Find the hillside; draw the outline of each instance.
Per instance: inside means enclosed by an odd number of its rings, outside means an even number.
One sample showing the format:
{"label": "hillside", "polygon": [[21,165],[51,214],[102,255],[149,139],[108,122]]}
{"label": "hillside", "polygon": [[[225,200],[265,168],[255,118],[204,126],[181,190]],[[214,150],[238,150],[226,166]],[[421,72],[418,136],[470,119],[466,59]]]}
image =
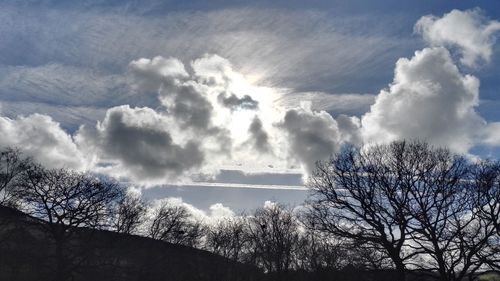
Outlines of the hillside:
{"label": "hillside", "polygon": [[[130,235],[125,235],[107,231],[93,231],[86,229],[80,229],[77,236],[72,239],[68,247],[70,251],[64,255],[74,268],[73,273],[74,280],[118,280],[122,281],[133,280],[153,281],[159,280],[261,280],[262,274],[255,268],[239,264],[205,251],[158,241],[143,237]],[[10,208],[0,207],[0,280],[14,281],[19,280],[25,281],[34,280],[40,281],[53,279],[54,266],[55,262],[54,245],[43,231],[42,222]]]}
{"label": "hillside", "polygon": [[[396,280],[394,272],[389,270],[377,271],[364,271],[349,266],[341,270],[327,270],[316,272],[292,271],[283,275],[265,274],[255,267],[234,262],[209,252],[180,245],[176,245],[139,236],[122,234],[100,230],[79,229],[66,247],[70,250],[64,254],[72,268],[71,280],[114,281],[158,281],[162,280],[177,281],[222,281],[285,280],[296,281],[315,280],[372,281],[382,280],[387,281]],[[36,281],[54,280],[56,257],[54,244],[44,230],[44,222],[13,209],[0,206],[0,281]],[[427,274],[409,273],[408,281],[436,280]],[[499,275],[492,271],[476,279],[487,281],[500,280]]]}

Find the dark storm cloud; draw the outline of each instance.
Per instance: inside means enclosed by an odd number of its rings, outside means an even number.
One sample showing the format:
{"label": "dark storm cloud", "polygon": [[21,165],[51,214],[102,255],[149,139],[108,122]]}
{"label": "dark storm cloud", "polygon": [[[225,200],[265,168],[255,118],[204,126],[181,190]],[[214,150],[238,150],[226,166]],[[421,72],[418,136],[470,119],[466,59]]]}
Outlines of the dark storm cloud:
{"label": "dark storm cloud", "polygon": [[283,121],[280,125],[287,133],[289,137],[289,145],[290,155],[296,159],[305,169],[309,174],[314,168],[315,161],[327,159],[332,154],[338,151],[341,141],[341,136],[336,122],[331,115],[325,112],[313,112],[305,110],[294,109],[287,111]]}
{"label": "dark storm cloud", "polygon": [[[158,97],[168,116],[175,120],[175,125],[181,129],[195,132],[199,136],[209,136],[215,138],[219,147],[218,151],[226,154],[230,154],[231,146],[231,139],[227,130],[221,127],[215,126],[212,121],[215,114],[214,107],[208,98],[210,88],[197,82],[195,75],[188,73],[181,61],[175,58],[165,58],[158,56],[151,59],[142,58],[133,61],[128,65],[133,76],[134,80],[140,91],[150,93],[154,93]],[[207,56],[207,61],[211,58]]]}
{"label": "dark storm cloud", "polygon": [[253,109],[253,110],[258,108],[258,101],[252,99],[249,95],[245,95],[241,98],[237,97],[234,93],[232,93],[228,96],[227,97],[224,93],[220,93],[218,97],[218,101],[223,105],[228,108],[232,110],[245,109]]}
{"label": "dark storm cloud", "polygon": [[94,130],[83,128],[80,135],[81,144],[91,147],[95,147],[103,159],[108,159],[113,162],[117,161],[123,175],[131,176],[137,180],[143,180],[176,177],[194,168],[202,165],[204,161],[204,155],[196,141],[188,141],[182,145],[174,142],[168,130],[168,122],[151,109],[147,108],[131,108],[126,105],[108,110],[104,121]]}
{"label": "dark storm cloud", "polygon": [[151,92],[158,96],[161,102],[166,108],[177,120],[182,127],[206,131],[210,129],[213,112],[213,108],[202,89],[195,82],[191,80],[190,76],[186,71],[182,62],[177,59],[158,56],[152,59],[146,59],[144,58],[130,62],[130,69],[136,84],[142,92]]}
{"label": "dark storm cloud", "polygon": [[197,91],[193,85],[182,85],[177,88],[175,97],[172,105],[169,109],[173,115],[182,124],[180,126],[197,129],[208,130],[211,125],[211,120],[213,113],[213,108],[211,104],[201,93]]}
{"label": "dark storm cloud", "polygon": [[335,118],[338,128],[341,133],[342,141],[348,143],[358,146],[363,145],[363,140],[360,128],[361,126],[359,118],[353,116],[349,116],[342,114]]}
{"label": "dark storm cloud", "polygon": [[268,153],[273,151],[269,142],[269,137],[268,133],[264,130],[262,122],[256,115],[249,127],[248,131],[250,135],[252,144],[256,150],[262,153]]}

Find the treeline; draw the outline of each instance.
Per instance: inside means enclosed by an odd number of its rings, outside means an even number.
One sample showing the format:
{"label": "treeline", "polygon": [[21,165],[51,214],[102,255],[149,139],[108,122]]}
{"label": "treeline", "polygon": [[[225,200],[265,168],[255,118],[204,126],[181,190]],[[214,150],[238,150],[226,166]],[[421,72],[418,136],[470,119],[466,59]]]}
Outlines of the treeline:
{"label": "treeline", "polygon": [[123,187],[111,179],[96,175],[65,170],[47,169],[22,156],[17,149],[5,149],[0,154],[0,192],[2,205],[14,207],[44,221],[43,225],[54,243],[56,264],[54,274],[56,280],[68,280],[77,268],[81,258],[71,241],[74,235],[81,235],[80,228],[106,230],[127,234],[135,234],[171,243],[207,250],[233,261],[258,267],[274,280],[295,280],[315,278],[329,278],[352,272],[390,272],[386,280],[400,280],[432,278],[444,281],[475,280],[480,272],[500,269],[500,165],[497,161],[473,160],[452,153],[446,149],[430,147],[427,143],[402,141],[362,149],[347,147],[328,161],[317,163],[316,169],[309,179],[310,195],[304,204],[293,209],[279,204],[270,204],[256,210],[252,214],[236,216],[209,223],[197,220],[186,207],[166,201],[153,210],[139,196],[126,193]]}

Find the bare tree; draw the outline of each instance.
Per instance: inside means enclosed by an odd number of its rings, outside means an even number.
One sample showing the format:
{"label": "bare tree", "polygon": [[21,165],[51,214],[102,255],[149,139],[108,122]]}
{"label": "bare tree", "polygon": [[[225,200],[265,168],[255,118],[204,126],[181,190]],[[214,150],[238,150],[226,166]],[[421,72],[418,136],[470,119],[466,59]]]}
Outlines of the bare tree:
{"label": "bare tree", "polygon": [[317,272],[323,270],[340,270],[350,262],[349,259],[351,256],[344,243],[341,239],[336,239],[328,236],[324,233],[311,229],[307,229],[300,237],[296,248],[294,261],[296,264],[296,268],[312,272]]}
{"label": "bare tree", "polygon": [[292,212],[277,204],[273,204],[263,208],[257,209],[252,217],[249,218],[248,231],[249,235],[250,247],[252,250],[251,257],[255,264],[262,267],[267,272],[275,273],[278,279],[285,278],[287,272],[291,269],[294,264],[294,254],[299,241],[298,222]]}
{"label": "bare tree", "polygon": [[361,150],[351,147],[345,149],[340,153],[332,157],[330,161],[317,163],[316,169],[309,181],[311,192],[309,203],[311,210],[309,215],[313,225],[318,230],[327,232],[334,236],[342,237],[362,243],[368,243],[384,250],[385,254],[390,258],[399,274],[399,280],[406,280],[406,264],[416,253],[405,253],[404,248],[409,236],[411,215],[407,208],[409,200],[409,192],[419,179],[415,172],[419,166],[428,164],[419,152],[422,143],[397,142],[387,146],[374,146],[366,150]]}
{"label": "bare tree", "polygon": [[363,242],[357,241],[351,241],[344,244],[343,243],[343,247],[346,248],[345,253],[347,261],[347,265],[358,270],[370,270],[381,271],[392,267],[392,262],[385,252],[384,248],[377,244]]}
{"label": "bare tree", "polygon": [[312,191],[310,215],[317,229],[362,243],[367,243],[377,249],[381,249],[392,262],[399,273],[399,279],[404,280],[408,267],[438,273],[440,280],[447,281],[460,280],[467,277],[471,278],[494,254],[491,246],[499,211],[498,196],[495,186],[494,173],[489,169],[480,168],[474,173],[473,165],[463,157],[454,154],[446,149],[434,148],[425,143],[404,141],[380,146],[375,146],[364,150],[346,149],[327,163],[318,163],[316,172],[311,178],[310,184]]}
{"label": "bare tree", "polygon": [[74,172],[63,169],[57,170],[48,170],[38,165],[34,165],[23,173],[17,188],[17,195],[26,211],[30,214],[47,222],[41,225],[55,244],[56,272],[56,280],[68,280],[74,269],[80,262],[74,262],[73,258],[78,258],[73,250],[68,249],[71,245],[71,238],[85,232],[78,227],[94,229],[106,227],[111,213],[112,202],[121,197],[123,192],[119,185],[113,182],[101,180],[93,175]]}
{"label": "bare tree", "polygon": [[184,206],[175,205],[165,202],[156,210],[151,221],[148,232],[149,237],[155,239],[164,241],[175,244],[180,244],[192,247],[196,247],[200,245],[200,241],[204,234],[204,228],[202,224],[194,219],[189,212]]}
{"label": "bare tree", "polygon": [[220,221],[207,229],[206,240],[206,248],[217,254],[235,261],[244,261],[244,254],[248,246],[248,236],[246,232],[246,219],[237,217],[239,218],[228,218]]}
{"label": "bare tree", "polygon": [[427,155],[429,165],[415,172],[422,175],[418,183],[410,191],[410,197],[409,208],[412,214],[410,227],[413,231],[411,248],[422,253],[421,259],[413,265],[423,270],[438,272],[442,281],[462,280],[466,277],[473,277],[476,271],[484,264],[479,256],[487,247],[494,230],[490,222],[481,218],[476,208],[476,183],[471,176],[471,166],[464,158],[454,155],[445,149],[428,149],[424,148],[417,151],[421,154]]}
{"label": "bare tree", "polygon": [[309,271],[315,272],[327,270],[340,270],[349,267],[361,270],[377,270],[389,268],[391,264],[390,260],[379,245],[350,239],[319,230],[313,217],[306,211],[302,212],[300,218],[305,231],[301,232],[301,236],[297,252],[296,262],[299,263],[298,268]]}
{"label": "bare tree", "polygon": [[31,160],[22,156],[20,150],[11,148],[6,148],[0,151],[0,205],[14,206],[16,203],[14,196],[14,189],[17,180],[20,176],[31,164]]}
{"label": "bare tree", "polygon": [[113,228],[117,233],[131,234],[135,233],[140,225],[144,222],[147,210],[146,205],[139,195],[128,194],[119,201],[115,215],[113,223]]}
{"label": "bare tree", "polygon": [[[3,148],[0,152],[0,208],[7,207],[12,207],[16,208],[18,203],[15,197],[15,187],[20,176],[30,165],[31,162],[29,158],[24,158],[18,149],[8,148]],[[9,216],[2,216],[0,219],[0,244],[2,244],[16,234],[13,227],[15,225]],[[5,212],[12,212],[8,209],[4,209]]]}
{"label": "bare tree", "polygon": [[480,220],[485,221],[490,224],[494,231],[494,233],[488,242],[488,248],[484,251],[479,253],[479,258],[495,270],[500,270],[500,162],[490,161],[486,160],[478,163],[473,167],[473,179],[474,189],[476,192],[475,203],[474,207]]}

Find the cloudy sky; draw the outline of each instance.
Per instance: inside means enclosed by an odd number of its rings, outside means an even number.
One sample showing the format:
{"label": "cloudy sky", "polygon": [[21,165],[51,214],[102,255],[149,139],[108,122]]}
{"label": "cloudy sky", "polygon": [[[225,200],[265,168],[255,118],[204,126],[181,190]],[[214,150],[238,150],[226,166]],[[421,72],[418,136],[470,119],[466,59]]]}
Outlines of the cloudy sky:
{"label": "cloudy sky", "polygon": [[423,5],[421,1],[223,1],[160,1],[150,0],[108,1],[96,0],[74,1],[7,1],[0,4],[0,147],[16,146],[48,167],[61,167],[112,175],[150,200],[171,197],[211,214],[221,210],[238,212],[251,209],[271,200],[293,205],[300,204],[308,194],[302,182],[314,168],[315,161],[324,159],[347,144],[359,146],[396,140],[418,138],[472,157],[500,158],[500,45],[500,3],[496,1],[432,1]]}

